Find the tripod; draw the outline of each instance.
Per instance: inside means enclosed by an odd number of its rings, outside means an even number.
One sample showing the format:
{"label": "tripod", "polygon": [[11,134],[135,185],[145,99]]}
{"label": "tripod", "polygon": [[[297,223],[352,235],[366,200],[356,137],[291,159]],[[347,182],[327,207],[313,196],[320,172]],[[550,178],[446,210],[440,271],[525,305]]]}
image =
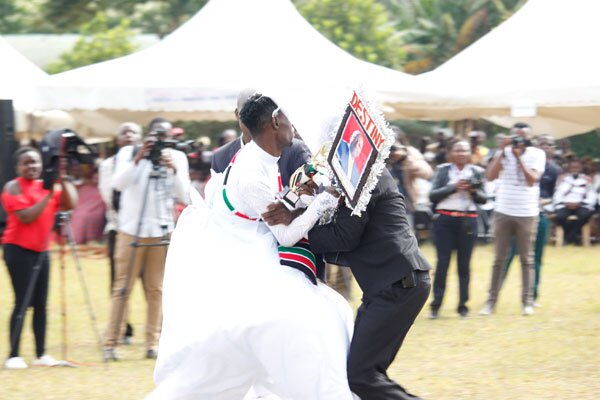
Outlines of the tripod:
{"label": "tripod", "polygon": [[[118,308],[114,326],[113,337],[119,340],[125,311],[131,291],[130,287],[132,282],[135,263],[138,248],[143,247],[153,247],[168,246],[170,242],[169,238],[168,225],[165,218],[164,213],[167,209],[165,202],[166,190],[166,169],[158,163],[153,162],[151,171],[143,193],[142,207],[141,207],[133,242],[130,243],[132,250],[129,256],[126,270],[124,286],[119,289],[121,300]],[[160,241],[153,243],[144,243],[140,242],[140,237],[144,220],[148,206],[148,199],[150,192],[151,186],[153,186],[155,205],[154,209],[157,217],[162,235]],[[107,362],[110,358],[105,356],[103,361]]]}
{"label": "tripod", "polygon": [[70,218],[71,213],[68,211],[62,211],[57,214],[57,227],[61,237],[59,241],[60,273],[61,289],[62,341],[62,358],[66,360],[67,356],[67,318],[66,295],[66,270],[65,255],[66,251],[64,246],[65,238],[74,261],[83,293],[92,329],[95,335],[100,353],[102,353],[102,337],[98,328],[98,321],[93,306],[83,270],[79,257],[74,239],[71,231]]}
{"label": "tripod", "polygon": [[[84,274],[72,235],[70,225],[70,212],[63,211],[56,214],[56,229],[61,235],[59,242],[60,268],[61,273],[60,278],[61,286],[60,290],[62,325],[62,333],[61,354],[62,360],[59,365],[64,366],[76,366],[66,361],[67,357],[67,317],[66,294],[66,271],[64,239],[66,239],[75,263],[81,287],[83,291],[88,312],[93,330],[96,336],[100,351],[101,351],[102,340],[98,328],[96,315],[94,311]],[[19,336],[22,329],[23,322],[26,311],[31,301],[42,267],[43,259],[46,255],[41,252],[36,261],[32,270],[32,274],[27,286],[23,303],[18,312],[14,329],[11,333],[11,349],[15,348]]]}

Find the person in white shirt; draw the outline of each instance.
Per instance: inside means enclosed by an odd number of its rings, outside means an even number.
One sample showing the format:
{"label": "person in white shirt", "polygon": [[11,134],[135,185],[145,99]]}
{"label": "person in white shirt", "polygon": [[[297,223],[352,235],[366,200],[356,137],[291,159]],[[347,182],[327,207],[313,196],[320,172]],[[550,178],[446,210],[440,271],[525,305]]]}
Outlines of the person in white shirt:
{"label": "person in white shirt", "polygon": [[159,140],[161,134],[166,137],[167,131],[163,128],[164,122],[160,121],[151,126],[151,132],[146,138],[142,147],[134,146],[124,146],[115,157],[116,167],[112,182],[112,188],[121,192],[115,255],[116,267],[109,323],[105,332],[104,355],[106,360],[119,360],[115,350],[120,333],[120,327],[131,289],[137,277],[141,277],[148,305],[146,331],[146,358],[156,358],[162,313],[161,307],[164,266],[169,235],[174,229],[174,205],[176,200],[187,204],[190,184],[188,162],[185,153],[169,148],[163,149],[153,160],[149,159],[154,156],[153,148]]}
{"label": "person in white shirt", "polygon": [[492,275],[488,299],[484,308],[480,311],[480,315],[489,315],[494,311],[503,279],[503,269],[510,250],[511,238],[515,238],[520,258],[522,270],[522,290],[521,297],[523,308],[523,315],[533,315],[533,284],[534,280],[533,245],[537,230],[537,224],[539,216],[539,199],[540,195],[539,180],[545,169],[546,157],[543,151],[530,145],[529,140],[531,129],[527,124],[517,123],[511,130],[511,137],[504,142],[504,146],[493,158],[487,168],[486,175],[487,180],[497,180],[497,193],[495,201],[494,226],[495,255],[492,271]]}
{"label": "person in white shirt", "polygon": [[565,231],[565,239],[566,243],[575,242],[581,229],[590,219],[594,211],[597,200],[597,194],[594,189],[592,179],[588,176],[582,173],[582,164],[580,160],[573,159],[568,162],[568,173],[564,174],[558,179],[557,186],[553,199],[556,215],[556,222],[563,227]]}
{"label": "person in white shirt", "polygon": [[[101,162],[98,170],[98,185],[101,196],[106,206],[106,224],[104,232],[107,236],[108,253],[110,265],[110,289],[113,289],[115,277],[115,250],[118,221],[118,210],[116,209],[120,193],[114,191],[112,184],[112,178],[116,169],[116,154],[107,158]],[[116,149],[117,151],[123,147],[137,144],[141,139],[142,130],[138,124],[131,122],[126,122],[119,126],[115,139]],[[124,343],[130,343],[133,332],[132,326],[126,322],[126,329],[124,339]]]}

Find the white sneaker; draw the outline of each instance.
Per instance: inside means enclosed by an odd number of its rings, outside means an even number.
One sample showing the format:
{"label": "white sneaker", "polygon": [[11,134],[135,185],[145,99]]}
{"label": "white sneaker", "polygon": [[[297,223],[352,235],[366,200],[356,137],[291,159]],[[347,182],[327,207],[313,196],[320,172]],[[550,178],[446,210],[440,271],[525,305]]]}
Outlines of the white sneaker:
{"label": "white sneaker", "polygon": [[60,364],[61,363],[52,357],[52,356],[48,355],[44,355],[41,357],[36,359],[32,362],[32,366],[38,366],[51,367],[56,366]]}
{"label": "white sneaker", "polygon": [[8,359],[7,359],[5,363],[4,364],[4,368],[9,369],[24,369],[28,368],[28,366],[22,357],[12,357]]}
{"label": "white sneaker", "polygon": [[486,303],[486,305],[480,310],[479,315],[484,316],[488,316],[492,314],[493,312],[494,311],[492,306],[488,303]]}
{"label": "white sneaker", "polygon": [[534,311],[533,306],[528,305],[523,307],[522,314],[525,316],[533,315],[534,313]]}
{"label": "white sneaker", "polygon": [[538,302],[534,302],[533,307],[538,308],[539,308],[543,306],[539,303]]}

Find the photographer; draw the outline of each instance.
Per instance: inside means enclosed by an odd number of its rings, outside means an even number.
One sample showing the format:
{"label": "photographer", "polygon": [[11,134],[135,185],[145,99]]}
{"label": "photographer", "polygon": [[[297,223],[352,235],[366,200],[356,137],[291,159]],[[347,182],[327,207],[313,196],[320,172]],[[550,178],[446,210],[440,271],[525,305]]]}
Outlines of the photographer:
{"label": "photographer", "polygon": [[[113,289],[110,318],[106,332],[104,356],[106,360],[119,360],[115,350],[118,338],[122,336],[120,330],[117,326],[122,320],[130,291],[137,277],[141,277],[148,306],[146,332],[146,358],[155,358],[161,322],[162,285],[165,259],[167,248],[163,243],[174,228],[174,204],[176,199],[187,204],[190,183],[188,162],[185,154],[171,147],[176,147],[172,140],[167,139],[167,120],[151,124],[152,130],[145,139],[142,146],[125,146],[116,155],[116,169],[112,182],[113,189],[121,191],[120,208],[118,218],[118,229],[115,252],[115,280]],[[135,247],[131,243],[138,243]]]}
{"label": "photographer", "polygon": [[503,269],[509,254],[511,239],[515,238],[520,258],[522,270],[522,293],[523,315],[533,315],[533,284],[534,280],[533,243],[536,236],[539,214],[539,201],[540,195],[539,180],[544,171],[546,162],[546,156],[543,150],[533,147],[530,142],[531,129],[527,124],[517,123],[511,129],[511,137],[503,143],[502,149],[493,158],[487,168],[486,175],[487,180],[497,180],[496,206],[494,216],[494,228],[495,254],[488,300],[484,308],[480,311],[480,315],[489,315],[494,311],[503,279]]}
{"label": "photographer", "polygon": [[[55,366],[58,362],[52,357],[45,354],[46,312],[49,278],[49,262],[48,249],[51,231],[54,224],[55,214],[60,209],[72,209],[78,200],[75,188],[61,176],[60,183],[55,185],[49,190],[45,190],[41,179],[42,165],[40,153],[36,149],[29,147],[21,147],[15,154],[16,169],[18,177],[5,185],[1,196],[2,204],[7,214],[7,224],[2,241],[4,248],[3,255],[10,275],[15,297],[15,303],[10,322],[10,355],[4,366],[9,369],[18,369],[27,368],[27,364],[19,355],[20,338],[25,311],[30,306],[34,308],[33,325],[37,357],[32,364],[38,366]],[[31,297],[27,299],[28,289]]]}
{"label": "photographer", "polygon": [[418,191],[415,182],[417,178],[428,180],[432,177],[433,171],[421,153],[415,148],[411,146],[405,133],[398,126],[390,126],[391,130],[395,133],[396,139],[396,143],[391,147],[387,165],[388,169],[395,181],[399,192],[403,194],[406,200],[407,212],[411,216],[415,209],[415,205],[418,195]]}
{"label": "photographer", "polygon": [[475,165],[481,166],[485,166],[486,159],[490,150],[485,146],[482,143],[486,140],[487,136],[485,132],[481,131],[471,131],[468,135],[471,147],[471,163]]}
{"label": "photographer", "polygon": [[[111,292],[114,285],[115,275],[115,251],[118,221],[118,209],[120,201],[120,192],[115,191],[112,186],[112,180],[117,168],[116,154],[105,159],[99,166],[98,181],[99,190],[106,207],[106,221],[105,232],[107,236],[108,253],[110,265],[110,286]],[[119,126],[115,139],[116,151],[126,146],[137,144],[141,139],[142,130],[138,124],[131,122],[126,122]],[[133,327],[128,323],[126,323],[126,330],[124,338],[124,343],[130,343],[133,335]]]}
{"label": "photographer", "polygon": [[477,236],[477,223],[478,209],[476,204],[484,204],[487,200],[483,185],[483,169],[469,163],[471,156],[470,144],[466,141],[457,141],[450,148],[449,157],[450,163],[438,166],[433,179],[433,186],[429,196],[434,206],[435,213],[434,222],[434,239],[437,255],[437,263],[433,288],[434,299],[431,305],[430,319],[437,319],[444,295],[448,269],[453,249],[457,254],[460,296],[457,312],[463,317],[468,316],[468,309],[466,305],[469,295],[470,264],[472,252]]}

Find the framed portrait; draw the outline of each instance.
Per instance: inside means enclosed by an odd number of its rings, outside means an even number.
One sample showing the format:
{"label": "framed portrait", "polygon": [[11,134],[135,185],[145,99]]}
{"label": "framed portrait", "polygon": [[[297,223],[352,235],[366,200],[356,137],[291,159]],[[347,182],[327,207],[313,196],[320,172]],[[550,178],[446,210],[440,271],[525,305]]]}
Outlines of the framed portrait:
{"label": "framed portrait", "polygon": [[372,166],[377,159],[379,152],[374,142],[364,126],[352,105],[348,105],[345,112],[333,142],[332,147],[328,156],[328,162],[334,174],[348,201],[352,207],[356,206],[370,173]]}

